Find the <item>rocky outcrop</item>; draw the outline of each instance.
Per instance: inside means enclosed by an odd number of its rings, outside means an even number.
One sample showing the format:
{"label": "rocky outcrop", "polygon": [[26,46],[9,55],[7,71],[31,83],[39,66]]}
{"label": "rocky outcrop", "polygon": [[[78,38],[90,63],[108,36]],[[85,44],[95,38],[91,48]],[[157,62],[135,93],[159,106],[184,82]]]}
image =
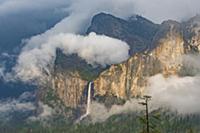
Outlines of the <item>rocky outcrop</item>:
{"label": "rocky outcrop", "polygon": [[[163,23],[159,34],[159,37],[155,36],[154,42],[157,46],[153,51],[147,51],[143,53],[137,54],[130,58],[128,61],[118,65],[114,65],[100,75],[94,82],[95,86],[96,94],[99,95],[107,95],[107,94],[119,97],[120,98],[125,99],[142,95],[144,90],[148,83],[147,81],[148,77],[156,74],[161,73],[166,76],[171,75],[178,74],[178,72],[181,68],[182,64],[181,60],[181,56],[185,53],[184,50],[184,40],[180,28],[180,24],[172,21],[168,21]],[[161,38],[161,32],[163,35]],[[166,31],[167,28],[167,33]]]}
{"label": "rocky outcrop", "polygon": [[196,16],[192,18],[188,21],[184,22],[182,26],[183,26],[184,31],[184,35],[185,41],[187,45],[186,46],[189,51],[197,52],[200,51],[200,15],[196,15]]}

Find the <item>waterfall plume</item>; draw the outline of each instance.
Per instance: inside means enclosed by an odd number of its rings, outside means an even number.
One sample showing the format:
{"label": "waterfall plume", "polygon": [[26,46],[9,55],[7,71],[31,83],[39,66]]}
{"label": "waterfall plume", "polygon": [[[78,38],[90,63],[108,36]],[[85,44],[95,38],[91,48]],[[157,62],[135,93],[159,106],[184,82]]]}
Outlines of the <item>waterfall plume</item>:
{"label": "waterfall plume", "polygon": [[79,118],[78,122],[79,122],[89,115],[90,113],[91,97],[91,94],[92,82],[89,82],[88,88],[87,99],[87,104],[86,113]]}

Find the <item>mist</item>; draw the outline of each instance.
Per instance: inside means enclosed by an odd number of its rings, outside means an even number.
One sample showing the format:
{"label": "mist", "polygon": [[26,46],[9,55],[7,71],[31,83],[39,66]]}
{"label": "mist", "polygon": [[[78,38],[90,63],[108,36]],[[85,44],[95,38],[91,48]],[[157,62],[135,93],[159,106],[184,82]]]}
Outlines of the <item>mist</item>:
{"label": "mist", "polygon": [[[53,115],[54,111],[52,108],[40,101],[38,101],[38,104],[32,101],[35,97],[35,94],[30,92],[25,92],[18,97],[19,98],[13,98],[1,99],[0,102],[0,121],[4,120],[4,122],[6,122],[12,120],[15,116],[17,112],[20,117],[24,117],[25,119],[23,120],[30,121],[45,120],[49,119]],[[35,114],[36,110],[37,110],[37,114]]]}
{"label": "mist", "polygon": [[[162,75],[163,74],[158,74],[151,77],[149,77],[148,82],[149,86],[147,86],[146,91],[145,89],[144,95],[148,95],[152,97],[150,101],[149,102],[149,106],[150,112],[161,108],[168,111],[175,112],[181,115],[200,114],[200,102],[199,104],[200,99],[199,94],[200,96],[200,66],[199,55],[184,55],[183,54],[182,59],[184,65],[184,69],[183,74],[188,74],[193,76],[183,76],[185,77],[177,76],[171,76],[167,78]],[[102,122],[114,115],[115,115],[134,112],[139,112],[144,110],[144,107],[138,103],[144,100],[140,99],[136,99],[132,98],[134,99],[129,100],[123,105],[114,105],[110,108],[109,109],[104,106],[106,105],[93,101],[93,102],[91,106],[91,118],[93,122]]]}
{"label": "mist", "polygon": [[182,77],[173,76],[166,79],[161,75],[157,75],[152,77],[151,76],[150,81],[151,85],[149,89],[149,93],[152,97],[152,108],[165,108],[173,110],[171,111],[176,111],[181,114],[196,114],[200,113],[200,105],[198,101],[200,100],[200,77]]}
{"label": "mist", "polygon": [[0,78],[4,78],[4,67],[2,66],[0,66]]}
{"label": "mist", "polygon": [[[17,98],[11,98],[1,99],[0,102],[0,121],[7,122],[13,119],[13,117],[15,117],[16,113],[22,117],[28,117],[27,114],[36,110],[36,106],[35,106],[34,102],[30,101],[33,99],[34,96],[35,95],[29,92],[26,92],[24,93]],[[15,115],[13,115],[14,113]]]}
{"label": "mist", "polygon": [[171,76],[167,78],[163,77],[164,76],[160,74],[150,77],[149,80],[150,85],[148,89],[147,88],[147,93],[152,96],[152,108],[156,108],[161,107],[171,109],[172,111],[176,111],[181,114],[199,114],[200,112],[200,105],[198,101],[200,100],[200,75],[199,77],[200,71],[200,62],[199,60],[200,56],[198,55],[194,55],[188,54],[190,55],[185,55],[181,58],[183,58],[183,63],[184,67],[181,73],[183,76]]}
{"label": "mist", "polygon": [[132,112],[140,112],[143,108],[142,106],[138,106],[138,102],[142,101],[137,99],[136,99],[132,99],[128,101],[123,105],[114,105],[110,108],[109,109],[102,104],[99,103],[94,101],[93,103],[92,101],[91,107],[91,111],[90,115],[92,120],[92,122],[103,122],[111,116],[120,114],[124,114]]}

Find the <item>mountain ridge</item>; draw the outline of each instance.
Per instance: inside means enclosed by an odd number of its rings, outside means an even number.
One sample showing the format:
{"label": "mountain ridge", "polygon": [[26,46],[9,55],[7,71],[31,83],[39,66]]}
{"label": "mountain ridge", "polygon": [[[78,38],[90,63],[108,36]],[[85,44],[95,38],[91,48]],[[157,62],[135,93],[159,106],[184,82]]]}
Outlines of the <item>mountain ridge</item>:
{"label": "mountain ridge", "polygon": [[159,25],[155,24],[152,22],[140,16],[136,16],[137,19],[135,21],[125,20],[118,18],[109,14],[101,13],[96,15],[95,15],[92,20],[91,24],[86,33],[89,34],[90,32],[94,32],[98,34],[103,34],[108,36],[111,37],[119,39],[128,43],[130,47],[130,55],[132,55],[138,52],[142,52],[148,49],[151,41],[152,40],[155,33],[157,32]]}

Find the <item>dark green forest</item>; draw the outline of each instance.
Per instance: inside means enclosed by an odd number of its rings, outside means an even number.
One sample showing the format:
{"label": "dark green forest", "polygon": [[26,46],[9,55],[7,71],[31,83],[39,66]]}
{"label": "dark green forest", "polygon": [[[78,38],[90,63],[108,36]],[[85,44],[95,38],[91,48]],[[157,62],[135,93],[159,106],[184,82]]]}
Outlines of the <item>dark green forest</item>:
{"label": "dark green forest", "polygon": [[[61,117],[53,118],[55,119],[50,119],[47,121],[23,122],[19,123],[11,122],[9,123],[1,122],[0,128],[0,132],[3,133],[146,133],[146,124],[144,112],[139,112],[141,113],[134,113],[115,115],[111,117],[104,122],[100,122],[94,123],[90,122],[90,118],[88,118],[80,123],[76,124],[72,123]],[[171,113],[167,111],[155,111],[150,114],[150,133],[199,133],[200,131],[200,116],[198,115],[179,115],[176,113]]]}

